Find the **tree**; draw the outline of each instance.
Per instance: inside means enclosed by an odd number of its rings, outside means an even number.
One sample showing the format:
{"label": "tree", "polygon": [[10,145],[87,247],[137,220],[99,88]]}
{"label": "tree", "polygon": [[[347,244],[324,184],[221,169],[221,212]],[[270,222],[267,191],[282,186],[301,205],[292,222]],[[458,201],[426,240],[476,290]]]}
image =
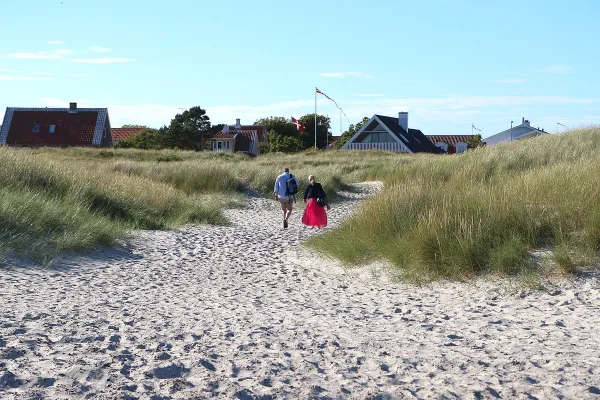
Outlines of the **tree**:
{"label": "tree", "polygon": [[[315,113],[302,116],[299,120],[305,125],[305,131],[300,133],[299,137],[304,145],[304,150],[315,146]],[[317,148],[324,149],[328,146],[328,141],[330,122],[329,118],[325,116],[317,114]]]}
{"label": "tree", "polygon": [[144,128],[151,129],[148,126],[135,124],[126,124],[121,127],[123,128]]}
{"label": "tree", "polygon": [[364,117],[361,121],[356,124],[351,124],[348,129],[341,136],[335,143],[334,148],[339,149],[344,145],[370,120],[368,117]]}
{"label": "tree", "polygon": [[473,137],[468,139],[466,144],[472,148],[483,147],[485,146],[485,142],[482,141],[482,138],[480,134],[477,134]]}
{"label": "tree", "polygon": [[156,149],[161,148],[161,145],[159,137],[159,132],[155,129],[147,128],[122,140],[118,141],[115,145],[115,147],[120,148],[127,148],[150,149]]}
{"label": "tree", "polygon": [[268,132],[269,137],[270,151],[272,152],[276,152],[293,153],[302,151],[304,148],[304,144],[298,137],[281,135],[273,129]]}
{"label": "tree", "polygon": [[205,146],[205,140],[211,137],[213,132],[209,117],[206,115],[206,111],[200,107],[196,106],[189,109],[180,114],[177,114],[171,122],[170,126],[161,128],[159,135],[161,143],[164,147],[195,150],[202,150]]}
{"label": "tree", "polygon": [[298,132],[295,126],[289,119],[282,117],[270,116],[272,117],[258,119],[258,120],[254,122],[254,125],[259,125],[266,126],[267,131],[275,130],[279,135],[286,136],[298,136]]}

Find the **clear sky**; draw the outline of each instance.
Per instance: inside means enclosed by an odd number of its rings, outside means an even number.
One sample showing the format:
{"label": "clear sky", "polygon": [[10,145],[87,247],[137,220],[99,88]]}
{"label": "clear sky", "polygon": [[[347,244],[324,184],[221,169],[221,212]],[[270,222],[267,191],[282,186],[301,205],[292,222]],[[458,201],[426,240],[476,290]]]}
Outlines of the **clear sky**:
{"label": "clear sky", "polygon": [[[399,111],[409,111],[409,126],[430,134],[470,134],[473,123],[485,137],[509,128],[511,119],[517,125],[524,116],[533,125],[555,133],[557,121],[569,127],[600,123],[600,54],[598,50],[600,1],[591,0],[497,1],[319,1],[143,0],[1,0],[0,5],[0,123],[6,106],[67,107],[69,102],[77,101],[80,107],[108,107],[113,128],[130,122],[157,127],[167,124],[179,109],[198,105],[206,109],[213,123],[234,123],[236,118],[248,124],[263,116],[299,117],[314,110],[315,86],[338,102],[352,123],[374,113],[396,117]],[[320,96],[317,112],[330,115],[334,134],[339,134],[339,112],[330,101]]]}

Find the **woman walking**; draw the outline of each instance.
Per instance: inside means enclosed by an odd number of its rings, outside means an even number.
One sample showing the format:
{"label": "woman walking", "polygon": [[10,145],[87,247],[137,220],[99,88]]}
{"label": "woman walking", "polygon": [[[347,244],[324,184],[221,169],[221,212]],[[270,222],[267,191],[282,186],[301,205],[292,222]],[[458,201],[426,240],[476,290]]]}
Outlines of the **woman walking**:
{"label": "woman walking", "polygon": [[304,201],[307,205],[302,218],[302,224],[313,227],[322,228],[327,226],[327,215],[325,209],[330,210],[330,208],[327,197],[321,184],[315,181],[315,175],[309,175],[309,183],[304,194]]}

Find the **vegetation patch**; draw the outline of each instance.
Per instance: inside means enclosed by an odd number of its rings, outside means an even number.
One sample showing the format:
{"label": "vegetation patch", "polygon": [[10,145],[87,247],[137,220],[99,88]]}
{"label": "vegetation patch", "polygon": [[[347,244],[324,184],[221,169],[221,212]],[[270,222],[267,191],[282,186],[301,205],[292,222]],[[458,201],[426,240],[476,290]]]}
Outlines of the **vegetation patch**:
{"label": "vegetation patch", "polygon": [[[596,263],[600,238],[600,129],[595,126],[558,135],[546,135],[531,139],[477,149],[458,155],[418,157],[389,163],[383,160],[368,169],[368,176],[385,180],[385,191],[366,202],[357,214],[339,228],[308,242],[311,247],[350,263],[360,263],[384,258],[398,267],[407,279],[417,281],[441,279],[463,280],[482,274],[497,274],[503,276],[534,274],[536,266],[531,257],[532,251],[541,248],[552,248],[556,268],[563,273],[575,273],[579,266]],[[402,168],[396,165],[404,160]]]}

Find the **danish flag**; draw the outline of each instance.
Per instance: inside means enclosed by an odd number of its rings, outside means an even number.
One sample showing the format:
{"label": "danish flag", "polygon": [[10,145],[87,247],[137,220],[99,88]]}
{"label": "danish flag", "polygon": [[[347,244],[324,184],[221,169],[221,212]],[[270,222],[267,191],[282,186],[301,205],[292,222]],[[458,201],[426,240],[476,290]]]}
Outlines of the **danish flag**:
{"label": "danish flag", "polygon": [[292,116],[291,120],[294,125],[295,125],[297,130],[301,131],[305,131],[305,127],[303,123],[302,122],[298,120],[293,117]]}

